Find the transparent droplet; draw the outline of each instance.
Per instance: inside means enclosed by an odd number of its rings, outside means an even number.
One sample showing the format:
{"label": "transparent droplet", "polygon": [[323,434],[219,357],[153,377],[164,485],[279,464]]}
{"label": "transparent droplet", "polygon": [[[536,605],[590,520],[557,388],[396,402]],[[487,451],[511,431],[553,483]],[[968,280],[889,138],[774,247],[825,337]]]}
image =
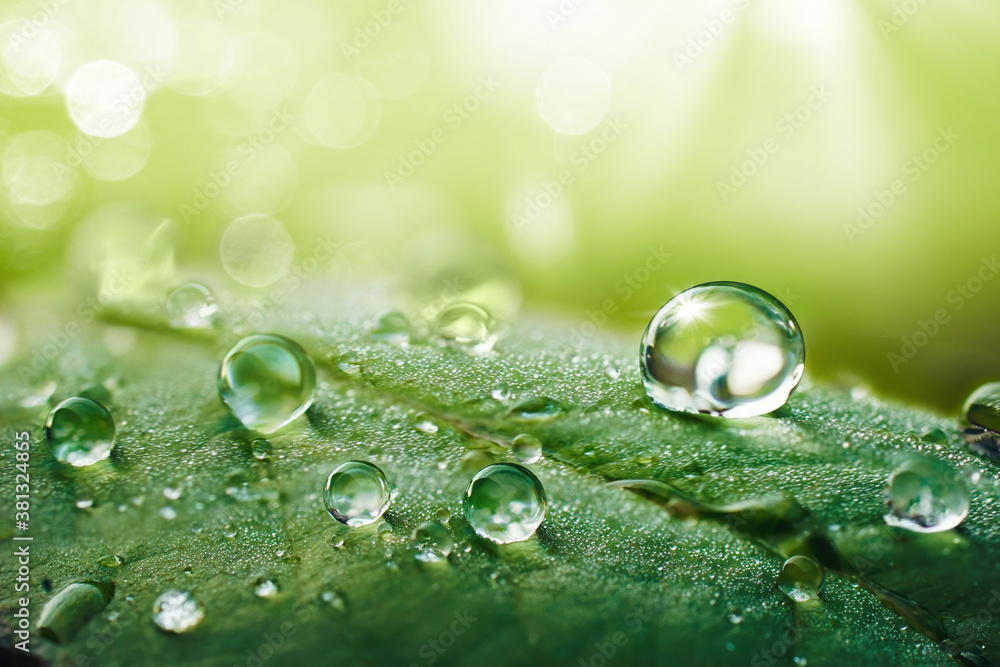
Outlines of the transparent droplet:
{"label": "transparent droplet", "polygon": [[435,321],[434,329],[436,336],[444,340],[451,341],[469,347],[477,352],[486,352],[492,349],[497,337],[491,331],[492,322],[488,313],[477,305],[469,302],[456,301],[449,304],[440,311]]}
{"label": "transparent droplet", "polygon": [[404,314],[396,312],[391,312],[380,317],[373,327],[370,335],[373,340],[383,341],[398,344],[404,344],[409,342],[411,334],[411,326],[409,321]]}
{"label": "transparent droplet", "polygon": [[269,458],[272,452],[272,448],[271,444],[267,439],[259,438],[252,441],[251,446],[251,452],[253,457],[258,460],[265,460]]}
{"label": "transparent droplet", "polygon": [[493,399],[500,402],[504,402],[508,400],[512,397],[512,391],[507,383],[500,381],[492,386],[490,394]]}
{"label": "transparent droplet", "polygon": [[563,408],[556,400],[542,396],[540,397],[529,397],[521,401],[511,408],[510,415],[522,421],[531,422],[547,421],[553,419],[561,414]]}
{"label": "transparent droplet", "polygon": [[675,296],[653,316],[642,337],[640,362],[646,393],[656,404],[671,410],[731,417],[750,417],[772,412],[784,404],[802,376],[805,355],[803,338],[795,318],[781,302],[766,292],[745,284],[729,282],[715,282],[693,287]]}
{"label": "transparent droplet", "polygon": [[379,519],[386,510],[390,501],[390,486],[383,472],[376,465],[363,461],[350,461],[341,465],[332,472],[327,481],[324,492],[324,500],[327,510],[335,519],[348,526],[355,527],[370,524]]}
{"label": "transparent droplet", "polygon": [[235,537],[237,532],[236,528],[230,523],[225,523],[222,528],[223,536],[230,539]]}
{"label": "transparent droplet", "polygon": [[544,488],[534,474],[522,466],[509,463],[496,463],[483,468],[472,479],[463,498],[463,509],[466,518],[478,535],[498,543],[507,543],[525,540],[531,536],[542,522],[546,512],[547,504]]}
{"label": "transparent droplet", "polygon": [[421,412],[415,416],[414,428],[419,431],[424,433],[431,434],[437,433],[439,429],[438,426],[427,413]]}
{"label": "transparent droplet", "polygon": [[98,564],[104,567],[113,568],[117,568],[124,564],[124,559],[120,556],[116,554],[110,554],[102,556],[98,560]]}
{"label": "transparent droplet", "polygon": [[62,401],[51,410],[45,421],[45,436],[55,459],[77,467],[90,465],[109,457],[114,444],[115,434],[115,425],[112,416],[104,406],[90,398],[74,397]]}
{"label": "transparent droplet", "polygon": [[203,607],[187,592],[171,589],[159,596],[153,606],[153,621],[162,631],[178,634],[189,632],[201,623],[205,615]]}
{"label": "transparent droplet", "polygon": [[450,511],[446,508],[441,508],[437,510],[436,515],[437,519],[443,523],[447,523],[450,519],[451,515]]}
{"label": "transparent droplet", "polygon": [[286,275],[292,263],[294,252],[294,244],[285,226],[278,220],[266,215],[249,215],[235,220],[227,228],[220,242],[220,257],[224,268],[233,279],[242,284],[251,287],[262,287],[272,284]]}
{"label": "transparent droplet", "polygon": [[531,435],[527,434],[521,434],[514,438],[512,442],[512,452],[514,456],[520,463],[529,464],[535,463],[542,457],[542,444],[538,439]]}
{"label": "transparent droplet", "polygon": [[218,386],[220,396],[233,415],[248,428],[265,434],[274,432],[294,420],[311,405],[316,382],[315,366],[304,350],[292,340],[276,334],[255,334],[241,340],[228,351],[221,364]]}
{"label": "transparent droplet", "polygon": [[37,624],[40,635],[57,644],[67,642],[85,625],[103,610],[114,595],[114,583],[86,583],[79,582],[69,584],[47,601],[40,613]]}
{"label": "transparent droplet", "polygon": [[808,556],[798,555],[786,560],[777,579],[777,583],[780,590],[796,602],[805,602],[817,596],[823,585],[825,574],[822,565]]}
{"label": "transparent droplet", "polygon": [[889,511],[883,516],[887,524],[916,532],[927,533],[946,531],[958,526],[968,514],[969,501],[967,489],[959,476],[944,465],[935,461],[920,459],[906,462],[890,475],[886,483],[885,496]]}
{"label": "transparent droplet", "polygon": [[415,530],[412,536],[416,559],[422,562],[438,562],[446,560],[453,548],[453,540],[445,527],[439,521],[428,521],[420,524]]}
{"label": "transparent droplet", "polygon": [[70,116],[83,133],[98,137],[113,137],[121,135],[134,127],[140,119],[146,99],[146,91],[139,77],[134,71],[122,64],[111,60],[98,60],[84,65],[77,69],[66,86],[65,95]]}
{"label": "transparent droplet", "polygon": [[566,58],[555,62],[548,66],[541,76],[536,87],[536,95],[538,111],[546,123],[556,132],[573,135],[583,134],[595,128],[603,119],[609,108],[612,95],[612,84],[605,70],[589,60],[578,58]]}
{"label": "transparent droplet", "polygon": [[171,326],[175,328],[201,328],[210,327],[213,323],[218,311],[218,306],[211,292],[205,286],[195,283],[189,283],[180,286],[171,292],[167,299],[167,308]]}
{"label": "transparent droplet", "polygon": [[258,582],[254,590],[254,594],[258,597],[265,598],[269,598],[275,596],[279,591],[277,584],[270,579],[266,579],[266,580]]}
{"label": "transparent droplet", "polygon": [[963,414],[968,422],[994,432],[1000,432],[1000,382],[990,382],[978,388],[967,398],[963,408]]}

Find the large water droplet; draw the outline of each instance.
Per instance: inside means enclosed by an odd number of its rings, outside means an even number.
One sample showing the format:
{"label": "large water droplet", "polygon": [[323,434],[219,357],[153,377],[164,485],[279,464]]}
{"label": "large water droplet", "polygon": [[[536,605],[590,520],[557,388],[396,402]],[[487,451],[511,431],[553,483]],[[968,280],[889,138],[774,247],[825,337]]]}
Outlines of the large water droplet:
{"label": "large water droplet", "polygon": [[782,406],[801,378],[804,365],[804,342],[799,326],[790,311],[773,296],[752,286],[731,282],[714,282],[693,287],[675,296],[654,315],[643,334],[640,363],[646,392],[655,403],[670,410],[702,413],[730,417],[750,417],[768,413]]}
{"label": "large water droplet", "polygon": [[890,475],[886,483],[885,497],[889,510],[883,517],[887,524],[922,533],[929,533],[949,530],[959,525],[968,514],[968,493],[963,483],[956,474],[942,464],[925,460],[914,460],[906,463]]}
{"label": "large water droplet", "polygon": [[218,306],[211,292],[205,287],[196,283],[188,283],[177,288],[168,296],[166,305],[171,326],[175,328],[203,328],[211,326],[218,311]]}
{"label": "large water droplet", "polygon": [[478,353],[488,352],[496,342],[496,335],[491,332],[492,322],[488,313],[476,304],[470,302],[456,301],[444,307],[436,317],[434,328],[435,334],[441,339],[454,342],[467,347]]}
{"label": "large water droplet", "polygon": [[76,632],[107,606],[114,594],[114,584],[110,583],[71,583],[50,599],[43,608],[39,616],[38,627],[41,635],[53,642],[60,643],[70,640]]}
{"label": "large water droplet", "polygon": [[115,426],[113,418],[105,407],[92,399],[80,397],[72,397],[57,404],[48,415],[45,422],[45,436],[55,459],[78,467],[90,465],[108,457],[113,447],[115,435]]}
{"label": "large water droplet", "polygon": [[780,590],[796,602],[805,602],[817,596],[821,589],[824,581],[824,570],[821,564],[808,556],[798,555],[786,560],[777,579],[777,583]]}
{"label": "large water droplet", "polygon": [[376,465],[363,461],[350,461],[341,465],[332,472],[327,481],[324,493],[324,499],[327,510],[335,519],[348,526],[355,527],[372,523],[381,517],[388,507],[390,500],[390,487],[384,473]]}
{"label": "large water droplet", "polygon": [[228,351],[222,362],[218,384],[220,396],[231,412],[248,428],[264,433],[272,433],[301,415],[311,404],[316,381],[314,365],[304,350],[295,342],[283,336],[272,334],[257,334],[243,339]]}
{"label": "large water droplet", "polygon": [[514,438],[512,442],[512,452],[515,458],[521,463],[530,464],[537,462],[541,458],[542,452],[542,443],[536,438],[528,434],[521,434]]}
{"label": "large water droplet", "polygon": [[967,399],[963,407],[963,414],[970,423],[995,432],[1000,432],[1000,382],[990,382],[976,389]]}
{"label": "large water droplet", "polygon": [[390,312],[380,317],[377,322],[373,325],[370,336],[374,340],[382,341],[400,345],[408,343],[411,335],[411,326],[409,321],[403,313],[395,312]]}
{"label": "large water droplet", "polygon": [[445,527],[439,521],[428,521],[420,524],[415,530],[412,536],[416,559],[422,562],[438,562],[446,560],[453,548],[453,540]]}
{"label": "large water droplet", "polygon": [[466,518],[478,535],[498,543],[507,543],[525,540],[533,534],[544,519],[547,503],[544,488],[534,474],[522,466],[509,463],[497,463],[483,468],[472,479],[463,498],[463,509]]}
{"label": "large water droplet", "polygon": [[203,608],[189,593],[172,589],[159,596],[154,603],[152,620],[161,630],[172,633],[179,634],[191,631],[203,620],[205,613]]}

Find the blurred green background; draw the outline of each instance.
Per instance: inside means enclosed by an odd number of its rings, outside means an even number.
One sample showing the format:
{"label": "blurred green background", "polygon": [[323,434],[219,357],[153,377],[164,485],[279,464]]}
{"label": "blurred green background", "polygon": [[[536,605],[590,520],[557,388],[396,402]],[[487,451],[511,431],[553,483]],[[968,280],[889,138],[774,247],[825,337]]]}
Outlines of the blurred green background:
{"label": "blurred green background", "polygon": [[[995,323],[1000,290],[993,258],[998,246],[1000,6],[987,0],[919,1],[756,0],[700,3],[588,0],[266,2],[259,0],[47,0],[0,4],[0,365],[23,351],[54,321],[45,314],[60,294],[77,304],[108,284],[111,261],[140,252],[166,259],[142,287],[165,292],[188,278],[203,280],[221,293],[260,295],[288,283],[289,270],[361,281],[381,273],[425,300],[502,276],[507,296],[524,310],[554,312],[577,324],[589,319],[636,338],[653,312],[679,289],[708,280],[737,280],[754,284],[784,299],[803,326],[812,378],[856,385],[953,411],[976,384],[1000,375]],[[310,260],[321,246],[332,248],[333,260],[310,272]],[[96,284],[87,281],[95,266],[105,274]]]}

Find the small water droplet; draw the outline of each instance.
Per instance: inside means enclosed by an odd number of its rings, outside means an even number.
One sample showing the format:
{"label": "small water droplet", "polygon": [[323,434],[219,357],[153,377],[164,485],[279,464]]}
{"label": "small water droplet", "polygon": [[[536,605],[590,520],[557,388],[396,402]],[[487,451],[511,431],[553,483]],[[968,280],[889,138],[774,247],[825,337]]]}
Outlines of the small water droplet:
{"label": "small water droplet", "polygon": [[499,381],[493,385],[490,394],[493,399],[500,402],[504,402],[510,399],[512,395],[509,385],[503,381]]}
{"label": "small water droplet", "polygon": [[337,468],[329,475],[324,492],[324,499],[327,510],[335,519],[348,526],[355,527],[372,523],[382,516],[390,503],[390,487],[384,473],[375,465],[365,461],[348,461]]}
{"label": "small water droplet", "polygon": [[415,557],[418,561],[428,563],[445,561],[453,549],[453,540],[445,527],[439,521],[428,521],[420,524],[414,531],[412,538]]}
{"label": "small water droplet", "polygon": [[46,439],[56,460],[78,467],[91,465],[109,457],[114,443],[116,429],[112,416],[104,406],[90,398],[72,397],[61,402],[52,409],[46,418],[44,431]]}
{"label": "small water droplet", "polygon": [[174,520],[176,517],[176,512],[173,508],[169,506],[165,506],[158,511],[161,517],[167,520]]}
{"label": "small water droplet", "polygon": [[163,496],[171,500],[175,500],[179,499],[182,493],[181,488],[165,487],[162,492]]}
{"label": "small water droplet", "polygon": [[796,602],[805,602],[817,596],[823,585],[825,574],[822,565],[808,556],[798,555],[786,560],[777,579],[777,583],[780,590]]}
{"label": "small water droplet", "polygon": [[416,414],[414,428],[419,431],[424,433],[431,434],[437,433],[439,429],[438,425],[431,420],[426,412],[421,412]]}
{"label": "small water droplet", "polygon": [[530,537],[542,522],[546,512],[547,502],[543,486],[529,470],[517,464],[507,463],[496,463],[483,468],[472,479],[463,498],[463,509],[466,518],[478,535],[498,543],[506,543],[524,540]]}
{"label": "small water droplet", "polygon": [[373,327],[370,336],[374,340],[382,341],[398,345],[403,345],[410,342],[411,332],[411,326],[409,321],[403,313],[395,312],[390,312],[380,317]]}
{"label": "small water droplet", "polygon": [[55,643],[67,642],[86,624],[103,610],[114,595],[115,586],[111,583],[71,583],[47,601],[39,616],[37,626],[42,636]]}
{"label": "small water droplet", "polygon": [[272,579],[268,579],[258,582],[254,589],[254,593],[257,597],[264,598],[269,598],[275,596],[279,591],[277,584]]}
{"label": "small water droplet", "polygon": [[218,312],[218,306],[213,295],[206,287],[196,283],[190,283],[177,287],[168,297],[166,304],[170,325],[175,328],[205,328],[213,325]]}
{"label": "small water droplet", "polygon": [[994,432],[1000,431],[1000,382],[991,382],[981,386],[971,393],[963,405],[963,414],[968,422],[972,424]]}
{"label": "small water droplet", "polygon": [[93,507],[94,503],[93,499],[86,499],[82,500],[78,500],[75,504],[78,509],[89,509]]}
{"label": "small water droplet", "polygon": [[496,335],[491,331],[492,321],[488,313],[479,306],[471,302],[453,301],[444,307],[438,314],[434,324],[434,331],[436,336],[443,341],[453,342],[466,347],[477,353],[485,353],[492,349],[496,341]]}
{"label": "small water droplet", "polygon": [[520,463],[529,464],[535,463],[542,457],[542,445],[540,441],[532,435],[526,434],[522,434],[515,437],[512,442],[512,452],[514,456]]}
{"label": "small water droplet", "polygon": [[890,475],[886,483],[885,500],[889,509],[884,518],[887,524],[916,532],[927,533],[949,530],[960,524],[968,513],[968,493],[960,477],[943,464],[932,460],[919,459],[906,462]]}
{"label": "small water droplet", "polygon": [[117,568],[124,564],[124,559],[120,556],[116,554],[109,554],[103,556],[98,559],[98,564],[104,567]]}
{"label": "small water droplet", "polygon": [[743,620],[743,616],[734,613],[729,615],[729,621],[734,624],[740,624]]}
{"label": "small water droplet", "polygon": [[257,334],[242,339],[227,352],[222,362],[218,383],[220,397],[229,409],[247,428],[265,433],[272,433],[294,420],[311,405],[316,382],[315,368],[305,351],[295,342],[283,336],[272,334]]}
{"label": "small water droplet", "polygon": [[153,607],[153,621],[162,631],[178,634],[189,632],[202,622],[205,614],[203,607],[187,592],[171,589],[159,596],[156,600]]}
{"label": "small water droplet", "polygon": [[234,525],[230,523],[225,523],[222,528],[223,535],[227,538],[235,538],[237,531]]}
{"label": "small water droplet", "polygon": [[450,511],[446,508],[441,508],[436,511],[436,516],[438,520],[444,523],[448,522],[451,516]]}
{"label": "small water droplet", "polygon": [[357,375],[361,372],[363,365],[363,361],[356,351],[348,351],[334,356],[332,360],[338,370],[342,373],[349,376]]}
{"label": "small water droplet", "polygon": [[266,460],[272,455],[272,448],[271,444],[268,440],[261,438],[257,438],[252,441],[251,446],[251,453],[254,458],[258,460]]}
{"label": "small water droplet", "polygon": [[328,586],[320,594],[320,599],[331,607],[339,612],[346,612],[348,607],[347,601],[345,595],[337,589]]}
{"label": "small water droplet", "polygon": [[610,366],[605,369],[605,373],[610,379],[615,380],[620,378],[621,372],[617,367]]}
{"label": "small water droplet", "polygon": [[519,419],[523,421],[533,422],[550,420],[558,416],[562,411],[562,406],[556,401],[547,397],[531,397],[521,401],[512,408],[510,412],[511,416]]}
{"label": "small water droplet", "polygon": [[804,365],[804,343],[798,324],[788,309],[773,296],[753,286],[732,282],[715,282],[692,287],[671,299],[651,319],[642,337],[640,362],[646,393],[654,403],[670,410],[730,417],[749,417],[769,413],[782,406],[801,379]]}

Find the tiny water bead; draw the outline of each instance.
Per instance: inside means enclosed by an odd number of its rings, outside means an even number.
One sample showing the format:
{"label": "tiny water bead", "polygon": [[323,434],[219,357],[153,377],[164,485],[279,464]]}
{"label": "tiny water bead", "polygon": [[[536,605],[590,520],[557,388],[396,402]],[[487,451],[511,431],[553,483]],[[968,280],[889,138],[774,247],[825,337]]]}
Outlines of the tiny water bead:
{"label": "tiny water bead", "polygon": [[88,398],[72,397],[61,402],[53,408],[46,418],[44,431],[46,439],[56,460],[78,467],[90,465],[109,457],[114,443],[116,429],[114,421],[108,410],[98,402]]}
{"label": "tiny water bead", "polygon": [[153,623],[166,632],[177,634],[189,632],[199,625],[205,616],[205,612],[202,606],[187,592],[171,589],[159,596],[156,600],[153,607]]}
{"label": "tiny water bead", "polygon": [[783,405],[802,377],[805,352],[801,330],[793,315],[778,299],[755,287],[737,282],[714,282],[695,286],[676,295],[654,315],[643,334],[640,350],[640,364],[646,393],[655,403],[670,410],[739,418],[756,416],[772,412]]}
{"label": "tiny water bead", "polygon": [[335,469],[328,478],[324,492],[324,502],[329,513],[338,521],[350,527],[355,527],[370,524],[379,519],[386,510],[391,499],[390,486],[382,470],[373,464],[365,461],[348,461]]}
{"label": "tiny water bead", "polygon": [[542,443],[536,438],[528,434],[521,434],[514,438],[512,442],[512,452],[515,458],[521,463],[530,464],[535,463],[541,458],[542,452]]}
{"label": "tiny water bead", "polygon": [[271,444],[268,440],[261,438],[253,440],[251,444],[251,452],[253,457],[258,460],[265,460],[269,458],[272,452],[272,448]]}
{"label": "tiny water bead", "polygon": [[241,340],[227,352],[221,365],[218,386],[220,397],[229,409],[247,428],[267,434],[274,432],[294,420],[311,405],[316,382],[315,366],[304,350],[292,340],[276,334],[255,334]]}
{"label": "tiny water bead", "polygon": [[487,352],[495,345],[496,337],[492,330],[492,320],[489,314],[481,307],[471,302],[456,301],[448,304],[437,315],[434,326],[435,335],[442,340],[451,341],[470,348],[477,352]]}
{"label": "tiny water bead", "polygon": [[218,312],[218,306],[211,292],[205,287],[196,283],[188,283],[173,290],[167,299],[166,305],[171,326],[178,329],[211,327]]}
{"label": "tiny water bead", "polygon": [[907,462],[889,476],[886,484],[885,495],[888,511],[884,516],[885,522],[890,525],[921,533],[931,533],[949,530],[959,525],[967,515],[969,506],[968,491],[958,475],[943,465],[926,460],[916,460]]}
{"label": "tiny water bead", "polygon": [[976,389],[967,399],[963,407],[963,414],[968,422],[972,424],[994,432],[1000,432],[1000,382],[990,382]]}
{"label": "tiny water bead", "polygon": [[777,579],[777,584],[780,590],[793,600],[800,603],[809,601],[818,595],[824,582],[825,575],[822,565],[808,556],[798,555],[786,560]]}
{"label": "tiny water bead", "polygon": [[416,560],[423,562],[438,562],[446,560],[453,548],[453,540],[445,527],[438,521],[429,521],[420,524],[415,530],[412,537]]}
{"label": "tiny water bead", "polygon": [[543,486],[533,473],[521,465],[509,463],[497,463],[485,467],[473,477],[463,497],[463,510],[466,518],[477,534],[496,543],[509,543],[525,540],[531,536],[542,522],[546,512],[547,502]]}

